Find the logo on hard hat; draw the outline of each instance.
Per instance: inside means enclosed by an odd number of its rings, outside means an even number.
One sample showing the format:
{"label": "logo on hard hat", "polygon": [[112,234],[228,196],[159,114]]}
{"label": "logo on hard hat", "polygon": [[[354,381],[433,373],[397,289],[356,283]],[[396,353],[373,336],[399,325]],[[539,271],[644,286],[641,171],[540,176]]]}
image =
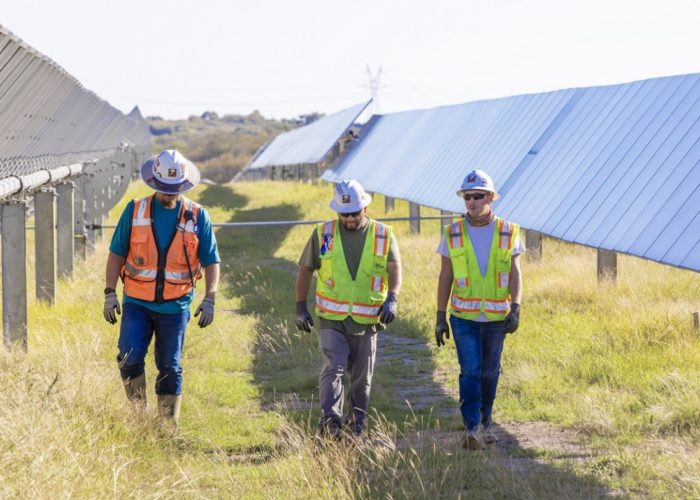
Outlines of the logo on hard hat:
{"label": "logo on hard hat", "polygon": [[346,204],[351,202],[351,198],[350,195],[346,194],[343,194],[342,197],[342,203]]}
{"label": "logo on hard hat", "polygon": [[476,182],[476,175],[469,175],[467,179],[467,182],[471,183],[472,182]]}
{"label": "logo on hard hat", "polygon": [[177,175],[177,171],[175,168],[171,168],[169,169],[168,170],[168,177],[176,177]]}

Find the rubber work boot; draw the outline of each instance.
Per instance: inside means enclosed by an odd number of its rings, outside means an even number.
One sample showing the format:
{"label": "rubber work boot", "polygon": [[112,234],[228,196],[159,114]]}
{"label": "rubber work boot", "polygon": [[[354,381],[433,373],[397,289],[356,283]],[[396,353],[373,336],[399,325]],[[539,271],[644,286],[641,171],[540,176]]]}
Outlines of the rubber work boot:
{"label": "rubber work boot", "polygon": [[182,395],[158,395],[158,408],[159,414],[162,418],[170,420],[174,423],[176,427],[179,419]]}
{"label": "rubber work boot", "polygon": [[123,383],[125,388],[127,398],[130,402],[142,404],[145,408],[147,404],[146,391],[146,379],[145,374],[141,374],[139,377],[123,379]]}

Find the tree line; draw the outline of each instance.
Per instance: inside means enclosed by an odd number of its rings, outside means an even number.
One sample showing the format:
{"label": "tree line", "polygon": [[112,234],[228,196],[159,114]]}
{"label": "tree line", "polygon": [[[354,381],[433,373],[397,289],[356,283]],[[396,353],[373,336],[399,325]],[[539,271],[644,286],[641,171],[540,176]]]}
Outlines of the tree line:
{"label": "tree line", "polygon": [[177,149],[196,164],[201,169],[203,177],[217,183],[228,183],[238,172],[242,170],[259,147],[281,133],[313,122],[323,115],[316,113],[305,114],[292,119],[267,119],[260,112],[255,111],[247,115],[228,115],[219,116],[216,112],[206,111],[199,116],[193,115],[186,119],[178,120],[169,120],[156,116],[146,117],[153,140],[154,151],[160,151],[164,149]]}

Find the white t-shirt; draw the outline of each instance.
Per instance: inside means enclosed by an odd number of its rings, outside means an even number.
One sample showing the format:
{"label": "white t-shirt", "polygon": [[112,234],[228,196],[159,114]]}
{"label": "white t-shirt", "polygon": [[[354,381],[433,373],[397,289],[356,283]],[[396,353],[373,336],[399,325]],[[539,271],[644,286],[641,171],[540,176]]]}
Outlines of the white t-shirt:
{"label": "white t-shirt", "polygon": [[[468,233],[478,261],[482,276],[486,275],[491,247],[493,240],[493,236],[495,220],[487,225],[479,227],[474,227],[467,223],[466,225]],[[519,234],[513,243],[513,251],[512,255],[515,256],[525,253],[526,249],[524,244]],[[449,252],[447,244],[443,234],[436,251],[442,256],[449,258]],[[482,313],[475,321],[482,322],[488,321]]]}

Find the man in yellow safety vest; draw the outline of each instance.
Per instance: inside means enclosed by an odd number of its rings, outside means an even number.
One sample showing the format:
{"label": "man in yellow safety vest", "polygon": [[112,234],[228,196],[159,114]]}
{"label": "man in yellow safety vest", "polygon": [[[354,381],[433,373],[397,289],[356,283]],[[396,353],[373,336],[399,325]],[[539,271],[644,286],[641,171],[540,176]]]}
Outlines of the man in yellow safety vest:
{"label": "man in yellow safety vest", "polygon": [[357,180],[347,180],[337,184],[330,207],[338,213],[338,218],[318,225],[309,239],[300,258],[296,284],[297,328],[310,333],[314,322],[305,304],[313,275],[317,270],[316,297],[316,312],[320,319],[319,342],[323,357],[323,365],[320,377],[320,402],[323,414],[321,428],[325,434],[334,438],[340,438],[343,422],[344,379],[346,371],[349,376],[349,414],[347,419],[350,433],[355,436],[361,435],[365,427],[376,352],[376,333],[393,320],[397,313],[397,299],[401,284],[401,273],[399,249],[391,227],[366,217],[366,208],[372,200]]}
{"label": "man in yellow safety vest", "polygon": [[495,444],[496,438],[492,424],[492,412],[500,371],[502,349],[506,334],[515,332],[518,328],[522,287],[520,256],[525,250],[518,225],[495,216],[491,205],[499,196],[489,175],[480,170],[475,170],[466,175],[457,195],[465,199],[466,217],[446,227],[437,252],[442,256],[437,295],[437,313],[435,336],[438,347],[445,344],[444,337],[450,336],[446,313],[449,299],[450,322],[460,365],[459,383],[461,412],[466,431],[463,447],[470,449],[483,449],[484,444]]}

